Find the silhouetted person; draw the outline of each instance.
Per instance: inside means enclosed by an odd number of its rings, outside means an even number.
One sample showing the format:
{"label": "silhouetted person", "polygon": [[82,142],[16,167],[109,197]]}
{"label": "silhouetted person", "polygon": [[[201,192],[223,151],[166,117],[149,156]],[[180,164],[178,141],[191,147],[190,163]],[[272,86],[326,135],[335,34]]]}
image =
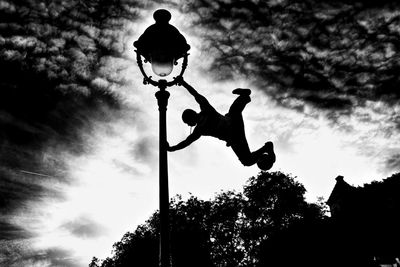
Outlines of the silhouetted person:
{"label": "silhouetted person", "polygon": [[222,115],[216,111],[214,107],[211,106],[206,98],[200,94],[191,86],[182,79],[179,83],[187,89],[189,93],[193,96],[200,106],[201,111],[198,113],[190,109],[186,109],[182,114],[182,120],[191,127],[195,126],[194,130],[186,139],[174,146],[168,146],[168,151],[174,151],[182,149],[188,146],[202,136],[212,136],[224,141],[228,147],[230,146],[244,166],[250,166],[257,163],[258,167],[263,170],[269,170],[275,161],[275,156],[272,142],[268,142],[258,150],[251,152],[246,139],[242,113],[245,107],[251,100],[250,98],[251,90],[247,89],[238,88],[232,91],[233,94],[237,94],[238,96],[231,106],[227,115]]}

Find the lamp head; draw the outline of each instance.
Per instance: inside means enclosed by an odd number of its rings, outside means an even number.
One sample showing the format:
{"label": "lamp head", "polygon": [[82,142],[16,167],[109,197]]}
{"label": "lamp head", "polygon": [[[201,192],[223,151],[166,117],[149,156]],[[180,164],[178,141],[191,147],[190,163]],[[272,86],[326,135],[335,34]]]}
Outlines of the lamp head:
{"label": "lamp head", "polygon": [[171,17],[171,13],[164,9],[160,9],[154,12],[153,17],[155,20],[155,24],[150,25],[134,44],[137,49],[137,52],[152,64],[152,69],[155,74],[162,77],[168,76],[172,72],[174,64],[177,60],[185,55],[190,48],[182,34],[173,26],[169,24]]}

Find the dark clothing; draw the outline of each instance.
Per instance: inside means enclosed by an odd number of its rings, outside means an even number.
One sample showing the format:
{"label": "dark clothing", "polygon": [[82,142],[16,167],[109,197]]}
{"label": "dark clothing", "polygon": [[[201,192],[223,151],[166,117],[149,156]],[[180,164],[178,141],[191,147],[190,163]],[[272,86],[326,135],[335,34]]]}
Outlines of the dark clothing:
{"label": "dark clothing", "polygon": [[229,133],[231,130],[231,120],[228,116],[224,116],[219,113],[210,105],[205,108],[203,108],[199,114],[199,119],[193,133],[198,133],[205,136],[212,136],[224,141],[229,142],[230,140]]}
{"label": "dark clothing", "polygon": [[212,136],[224,141],[231,147],[243,165],[250,166],[256,163],[263,152],[261,148],[254,152],[250,152],[246,137],[242,114],[242,112],[247,104],[251,101],[250,96],[246,95],[239,95],[232,104],[227,114],[223,116],[212,107],[204,97],[200,102],[199,100],[201,111],[199,114],[200,118],[193,132],[193,134],[208,136]]}
{"label": "dark clothing", "polygon": [[202,136],[211,136],[217,138],[226,142],[227,146],[230,146],[242,164],[246,166],[250,166],[256,163],[259,168],[263,170],[268,170],[275,161],[275,155],[273,151],[273,146],[272,142],[268,142],[256,151],[251,152],[247,142],[243,120],[242,113],[247,104],[251,101],[250,97],[251,91],[250,89],[237,88],[232,91],[233,94],[239,95],[232,104],[227,114],[223,116],[214,109],[209,103],[206,98],[197,92],[192,86],[181,80],[180,82],[196,100],[201,109],[200,113],[190,110],[182,114],[182,118],[184,122],[191,126],[196,125],[195,129],[187,138],[176,145],[168,148],[170,152],[185,148]]}

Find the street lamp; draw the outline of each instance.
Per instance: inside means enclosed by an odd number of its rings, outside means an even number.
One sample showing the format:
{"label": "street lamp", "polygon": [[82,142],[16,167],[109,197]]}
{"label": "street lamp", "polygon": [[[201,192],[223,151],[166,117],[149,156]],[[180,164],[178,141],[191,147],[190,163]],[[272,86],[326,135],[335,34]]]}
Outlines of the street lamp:
{"label": "street lamp", "polygon": [[[183,35],[173,26],[168,23],[171,18],[171,14],[168,10],[160,9],[154,12],[153,16],[155,23],[147,28],[145,31],[134,44],[136,48],[137,62],[140,70],[144,77],[143,83],[152,85],[159,88],[155,95],[158,101],[159,113],[159,193],[160,219],[160,247],[159,266],[164,267],[170,267],[169,226],[169,197],[168,182],[167,145],[166,115],[169,93],[165,88],[177,84],[182,77],[187,65],[188,50],[191,48],[187,43]],[[162,79],[155,81],[152,77],[147,75],[143,67],[142,56],[145,63],[149,62],[152,66],[152,70],[158,77],[167,77],[172,71],[174,66],[180,58],[183,58],[182,67],[178,76],[169,81]]]}

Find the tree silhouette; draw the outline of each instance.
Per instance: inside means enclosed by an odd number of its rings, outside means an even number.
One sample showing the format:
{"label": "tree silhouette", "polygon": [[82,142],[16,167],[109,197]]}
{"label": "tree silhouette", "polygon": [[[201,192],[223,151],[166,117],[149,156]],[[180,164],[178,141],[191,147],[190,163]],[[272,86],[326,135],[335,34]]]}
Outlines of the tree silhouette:
{"label": "tree silhouette", "polygon": [[[337,179],[337,184],[333,190],[329,201],[333,210],[332,217],[314,221],[314,215],[305,220],[293,224],[288,228],[274,232],[273,236],[262,243],[258,267],[291,266],[323,266],[327,267],[342,266],[353,266],[357,267],[374,266],[379,266],[378,264],[394,264],[396,258],[400,257],[398,242],[400,235],[396,218],[400,205],[400,198],[397,193],[400,188],[400,174],[396,174],[379,182],[375,181],[362,187],[354,187],[346,183],[340,175]],[[339,205],[335,211],[335,203]],[[309,212],[320,212],[317,210]]]}
{"label": "tree silhouette", "polygon": [[244,194],[246,197],[246,205],[244,210],[247,220],[247,229],[245,239],[248,252],[244,266],[253,266],[258,260],[264,252],[269,254],[269,252],[261,251],[261,245],[279,232],[283,230],[287,229],[296,224],[302,224],[309,220],[319,220],[323,218],[322,207],[315,204],[310,204],[305,201],[304,196],[306,191],[303,185],[295,181],[291,176],[278,172],[276,173],[263,173],[257,177],[250,178],[249,183],[244,189]]}
{"label": "tree silhouette", "polygon": [[[346,183],[346,198],[341,203],[340,213],[330,217],[324,216],[328,208],[321,198],[318,203],[307,203],[304,198],[305,188],[291,176],[280,172],[261,172],[258,176],[249,178],[242,192],[227,191],[218,193],[214,199],[207,201],[201,200],[193,196],[186,200],[176,196],[171,203],[171,242],[172,262],[174,267],[189,266],[222,266],[226,267],[249,266],[259,267],[316,266],[333,267],[337,266],[374,267],[379,263],[393,263],[400,255],[398,244],[400,233],[397,226],[397,213],[400,206],[400,198],[397,192],[400,188],[400,174],[396,174],[379,182],[375,181],[362,187],[354,187],[349,185],[340,178],[339,183]],[[115,243],[113,256],[102,261],[94,257],[89,267],[142,266],[158,266],[158,234],[159,224],[157,211],[146,223],[138,227],[135,232],[125,234],[121,241]],[[333,190],[335,198],[340,197],[340,192]]]}
{"label": "tree silhouette", "polygon": [[[224,266],[228,267],[247,266],[256,266],[260,261],[264,242],[274,237],[279,232],[290,228],[295,225],[301,225],[309,221],[320,221],[323,217],[322,207],[308,203],[304,199],[305,187],[294,180],[291,176],[278,172],[262,172],[256,177],[250,178],[242,193],[232,191],[222,192],[216,195],[213,200],[205,201],[192,196],[185,200],[178,196],[171,203],[170,219],[171,229],[171,254],[173,266]],[[159,224],[157,211],[146,223],[138,227],[135,232],[125,234],[121,241],[115,243],[113,256],[100,263],[95,257],[92,262],[92,266],[110,267],[115,266],[158,266],[158,232]]]}
{"label": "tree silhouette", "polygon": [[375,258],[379,263],[394,263],[395,258],[400,258],[400,250],[398,245],[398,241],[400,237],[400,231],[398,227],[398,212],[400,208],[400,198],[398,194],[400,187],[400,174],[395,174],[381,181],[375,181],[362,187],[355,187],[348,184],[340,177],[336,178],[337,182],[335,188],[330,197],[330,205],[336,212],[332,214],[332,231],[336,233],[334,240],[338,243],[345,243],[344,247],[352,251],[352,255],[348,255],[341,251],[337,252],[348,258],[347,261],[365,260],[370,261]]}

